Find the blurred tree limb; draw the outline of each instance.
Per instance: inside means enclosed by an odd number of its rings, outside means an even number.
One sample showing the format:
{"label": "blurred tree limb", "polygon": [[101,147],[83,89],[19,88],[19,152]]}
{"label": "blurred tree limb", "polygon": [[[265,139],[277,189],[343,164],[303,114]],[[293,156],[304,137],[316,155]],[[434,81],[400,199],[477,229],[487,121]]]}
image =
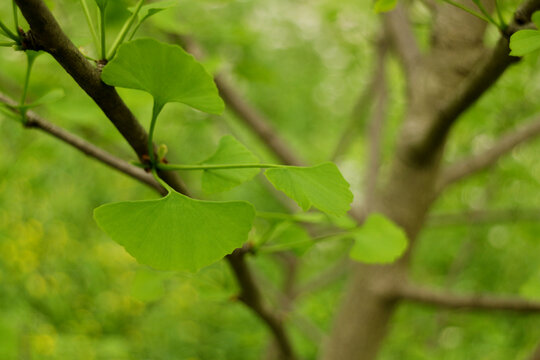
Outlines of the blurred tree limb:
{"label": "blurred tree limb", "polygon": [[[30,30],[24,35],[29,50],[42,50],[51,54],[56,60],[71,76],[84,91],[92,98],[131,146],[142,161],[147,153],[147,133],[119,96],[115,89],[103,83],[99,69],[90,63],[79,51],[63,31],[50,11],[42,0],[16,0],[17,5],[30,26]],[[290,342],[278,317],[269,310],[263,312],[257,285],[253,282],[247,281],[252,278],[249,268],[245,265],[245,253],[242,251],[233,256],[227,258],[242,289],[242,295],[250,300],[243,302],[252,308],[268,326],[281,347],[280,349],[285,359],[294,359]],[[160,177],[176,190],[187,195],[188,191],[175,172],[161,172]]]}
{"label": "blurred tree limb", "polygon": [[[142,169],[131,164],[115,156],[58,126],[42,118],[32,111],[28,111],[26,114],[27,121],[25,127],[33,129],[38,129],[74,147],[85,154],[109,166],[110,167],[146,184],[153,188],[162,194],[165,194],[165,189],[154,179],[152,175],[146,172]],[[0,93],[0,102],[4,103],[10,106],[14,106],[18,105],[14,100]],[[10,107],[14,113],[19,114],[16,110]]]}
{"label": "blurred tree limb", "polygon": [[450,292],[431,289],[408,284],[397,289],[390,295],[405,301],[421,303],[422,304],[448,308],[481,311],[512,311],[529,313],[532,312],[540,312],[540,302],[517,297],[507,297],[491,295],[460,295]]}
{"label": "blurred tree limb", "polygon": [[443,170],[439,180],[438,189],[439,192],[454,183],[478,172],[486,169],[493,165],[503,156],[509,153],[516,147],[528,141],[530,141],[540,136],[540,118],[519,127],[519,128],[500,137],[490,149],[448,166],[447,168]]}

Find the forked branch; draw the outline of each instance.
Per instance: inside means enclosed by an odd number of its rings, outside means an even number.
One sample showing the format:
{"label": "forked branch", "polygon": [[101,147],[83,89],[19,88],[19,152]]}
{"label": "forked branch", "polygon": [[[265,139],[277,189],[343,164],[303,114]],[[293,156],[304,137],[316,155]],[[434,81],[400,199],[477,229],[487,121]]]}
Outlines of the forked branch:
{"label": "forked branch", "polygon": [[500,77],[511,64],[516,62],[520,59],[509,55],[509,39],[512,34],[529,22],[533,12],[540,9],[540,0],[528,0],[517,10],[513,21],[507,28],[492,52],[484,59],[464,82],[457,88],[454,96],[438,111],[434,120],[423,131],[405,156],[413,163],[421,164],[429,161],[437,154],[436,150],[440,147],[452,126],[459,117],[465,111],[481,97]]}
{"label": "forked branch", "polygon": [[[147,133],[122,100],[114,88],[102,83],[100,71],[83,56],[62,30],[53,15],[42,0],[14,0],[32,29],[26,34],[27,45],[31,45],[33,50],[42,50],[51,54],[56,60],[72,77],[78,84],[96,103],[115,126],[141,159],[147,154]],[[245,281],[253,278],[245,264],[244,253],[240,252],[233,256],[227,258],[233,268],[245,298],[254,299],[261,296],[255,282]],[[290,347],[285,346],[286,337],[283,325],[272,321],[269,310],[263,311],[258,307],[253,309],[271,329],[278,342],[284,346],[280,350],[285,354],[292,354]],[[161,172],[160,177],[177,191],[187,194],[187,190],[175,172]],[[244,303],[250,306],[258,306],[256,302],[251,300]]]}
{"label": "forked branch", "polygon": [[540,118],[523,126],[512,132],[503,135],[491,148],[484,152],[474,155],[467,159],[449,166],[443,171],[438,187],[439,191],[456,182],[478,172],[486,169],[493,165],[503,156],[507,154],[516,147],[526,142],[534,139],[540,135]]}

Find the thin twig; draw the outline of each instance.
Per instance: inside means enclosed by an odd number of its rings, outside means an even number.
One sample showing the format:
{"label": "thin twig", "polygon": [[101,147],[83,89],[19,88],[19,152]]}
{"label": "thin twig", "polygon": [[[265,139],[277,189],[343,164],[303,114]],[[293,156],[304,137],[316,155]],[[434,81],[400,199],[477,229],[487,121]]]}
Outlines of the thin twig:
{"label": "thin twig", "polygon": [[460,213],[446,213],[434,214],[428,217],[427,225],[433,227],[440,227],[462,225],[478,225],[511,222],[540,222],[540,208],[538,209],[514,209],[492,210],[484,210],[468,211]]}
{"label": "thin twig", "polygon": [[[352,110],[351,115],[348,122],[345,126],[343,131],[331,156],[331,161],[338,159],[341,155],[346,153],[353,141],[362,123],[368,123],[370,130],[375,131],[374,123],[378,123],[381,104],[385,95],[381,96],[382,91],[386,93],[386,87],[384,70],[384,66],[387,49],[386,38],[384,37],[378,41],[375,59],[375,68],[371,79],[368,84],[363,90]],[[376,114],[372,115],[369,122],[365,121],[370,110],[373,111],[372,107],[373,99],[379,94],[377,103],[375,106]]]}
{"label": "thin twig", "polygon": [[534,139],[540,136],[540,118],[527,124],[522,126],[516,130],[504,135],[488,150],[456,163],[449,166],[442,172],[438,187],[439,191],[458,181],[488,168],[493,165],[503,156],[507,154],[517,146]]}
{"label": "thin twig", "polygon": [[[221,96],[229,109],[237,115],[238,119],[245,123],[261,140],[279,159],[283,164],[299,166],[303,165],[304,163],[280,136],[276,130],[270,125],[270,121],[257,109],[243,99],[245,98],[233,88],[222,74],[217,74],[214,79]],[[204,52],[196,42],[188,36],[175,34],[169,34],[170,37],[184,46],[186,50],[198,58],[204,56]]]}
{"label": "thin twig", "polygon": [[[88,61],[66,35],[49,9],[42,0],[15,0],[21,12],[30,26],[30,30],[25,36],[32,40],[25,43],[33,46],[32,50],[42,50],[51,54],[55,59],[69,74],[86,93],[92,98],[126,140],[136,153],[142,162],[148,157],[147,144],[148,134],[119,96],[114,88],[105,84],[101,80],[101,72],[95,65]],[[161,172],[159,176],[181,193],[188,194],[187,189],[175,172]]]}
{"label": "thin twig", "polygon": [[[37,49],[49,52],[57,61],[73,78],[79,85],[96,103],[103,111],[135,151],[142,161],[147,154],[148,135],[144,129],[121,99],[114,88],[106,85],[101,80],[100,71],[86,60],[62,30],[54,17],[42,0],[15,0],[21,11],[31,28],[30,35]],[[293,359],[290,341],[287,337],[282,324],[274,321],[275,317],[271,311],[260,306],[260,293],[245,262],[243,251],[227,258],[232,267],[240,285],[245,302],[249,306],[255,306],[253,309],[270,328],[282,346],[282,352],[290,356],[283,359]],[[170,172],[161,172],[160,177],[167,183],[176,190],[188,194],[187,190],[177,175]]]}
{"label": "thin twig", "polygon": [[418,130],[416,138],[413,143],[402,157],[412,164],[422,164],[430,161],[437,156],[439,149],[452,126],[462,113],[473,105],[500,77],[510,65],[518,61],[518,57],[509,56],[509,37],[528,23],[533,12],[540,9],[540,0],[529,0],[524,3],[516,13],[513,21],[505,30],[494,49],[475,69],[469,77],[456,89],[455,94],[437,113],[436,117],[429,124],[426,128]]}
{"label": "thin twig", "polygon": [[[136,167],[121,159],[90,143],[62,128],[44,119],[33,112],[30,111],[26,113],[26,121],[25,126],[29,128],[38,129],[43,131],[62,141],[67,144],[72,146],[87,155],[107,165],[112,168],[121,172],[152,187],[162,194],[165,194],[164,190],[156,181],[151,174],[146,173],[143,169]],[[0,93],[0,102],[13,106],[18,105],[15,101],[5,95]],[[13,112],[18,113],[13,107]]]}
{"label": "thin twig", "polygon": [[531,312],[540,312],[540,302],[524,299],[519,297],[487,295],[459,295],[451,292],[435,290],[408,284],[400,288],[393,295],[405,301],[415,302],[427,305],[457,309],[480,311],[510,311],[530,313]]}
{"label": "thin twig", "polygon": [[418,67],[421,62],[422,57],[406,9],[403,5],[398,5],[393,11],[389,12],[384,15],[384,23],[390,38],[393,42],[394,48],[404,66],[406,75],[410,78],[410,77],[414,76],[414,72]]}
{"label": "thin twig", "polygon": [[281,359],[288,360],[292,360],[296,358],[293,352],[291,343],[283,325],[282,319],[267,308],[263,301],[262,296],[258,287],[249,268],[245,258],[246,250],[242,249],[238,249],[226,257],[240,287],[241,291],[238,299],[245,304],[255,313],[260,317],[272,332],[281,352]]}

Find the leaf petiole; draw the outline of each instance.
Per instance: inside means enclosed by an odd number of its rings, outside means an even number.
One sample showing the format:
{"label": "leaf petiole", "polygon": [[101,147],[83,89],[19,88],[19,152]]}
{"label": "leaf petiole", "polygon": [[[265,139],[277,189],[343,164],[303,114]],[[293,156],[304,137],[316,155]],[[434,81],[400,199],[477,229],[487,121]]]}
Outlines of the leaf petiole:
{"label": "leaf petiole", "polygon": [[128,20],[124,24],[107,55],[107,59],[111,60],[114,56],[119,46],[122,44],[134,22],[137,17],[140,10],[145,0],[139,0],[136,6],[134,11]]}
{"label": "leaf petiole", "polygon": [[165,181],[160,178],[155,168],[152,168],[151,172],[154,177],[158,183],[162,186],[170,193],[175,191],[172,187],[168,185]]}
{"label": "leaf petiole", "polygon": [[86,2],[86,0],[79,0],[83,9],[84,14],[94,42],[95,48],[96,46],[96,51],[99,51],[99,42],[97,34],[88,6]]}
{"label": "leaf petiole", "polygon": [[19,43],[19,37],[15,34],[0,20],[0,28],[3,32],[4,35],[10,38],[16,42]]}
{"label": "leaf petiole", "polygon": [[152,113],[152,117],[150,125],[148,140],[148,154],[153,168],[157,168],[157,164],[155,156],[153,140],[156,122],[159,115],[164,106],[164,105],[154,100],[153,108]]}
{"label": "leaf petiole", "polygon": [[106,5],[102,7],[98,7],[98,21],[100,36],[100,59],[105,60],[106,58],[106,39],[105,18],[105,11]]}
{"label": "leaf petiole", "polygon": [[15,1],[16,0],[12,0],[12,8],[14,23],[15,28],[16,32],[18,32],[19,26],[18,18],[17,7]]}
{"label": "leaf petiole", "polygon": [[495,5],[496,9],[500,24],[500,28],[502,31],[506,30],[507,26],[508,26],[504,20],[501,9],[499,4],[499,0],[495,0]]}
{"label": "leaf petiole", "polygon": [[491,21],[483,15],[460,4],[451,0],[442,0],[442,1],[447,3],[460,9],[480,19],[489,23]]}
{"label": "leaf petiole", "polygon": [[25,105],[29,84],[31,72],[33,65],[39,53],[34,51],[29,50],[25,52],[27,59],[27,65],[24,82],[22,95],[20,100],[19,107],[23,124],[27,123],[26,122],[26,114],[27,108]]}
{"label": "leaf petiole", "polygon": [[234,169],[257,168],[286,168],[290,167],[285,165],[271,164],[264,164],[255,163],[251,164],[201,164],[193,165],[171,164],[157,164],[158,169],[163,170],[184,170],[188,171],[195,170],[215,170]]}
{"label": "leaf petiole", "polygon": [[351,232],[338,232],[317,237],[307,240],[303,240],[282,244],[270,245],[259,247],[255,252],[264,253],[272,253],[285,251],[300,247],[307,245],[312,245],[316,244],[320,242],[332,240],[339,240],[351,236]]}
{"label": "leaf petiole", "polygon": [[473,0],[473,1],[481,12],[486,18],[487,20],[498,28],[502,28],[501,27],[491,16],[487,11],[483,5],[480,0]]}
{"label": "leaf petiole", "polygon": [[0,42],[0,47],[10,47],[18,44],[15,42]]}

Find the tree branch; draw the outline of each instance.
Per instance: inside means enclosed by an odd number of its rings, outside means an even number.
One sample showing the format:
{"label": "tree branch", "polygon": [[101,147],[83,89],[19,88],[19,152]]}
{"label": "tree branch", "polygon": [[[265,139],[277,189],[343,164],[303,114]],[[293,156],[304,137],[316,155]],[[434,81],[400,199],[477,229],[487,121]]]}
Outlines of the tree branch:
{"label": "tree branch", "polygon": [[[148,135],[144,129],[120,97],[114,88],[105,84],[101,80],[101,74],[98,68],[90,63],[79,51],[63,31],[53,15],[42,0],[15,0],[17,5],[30,26],[30,30],[24,36],[23,44],[28,49],[45,51],[52,55],[55,59],[77,83],[95,102],[119,131],[136,153],[141,161],[147,153],[147,145]],[[178,176],[175,172],[160,172],[160,176],[176,190],[187,194],[187,190]]]}
{"label": "tree branch", "polygon": [[[26,114],[27,123],[24,125],[29,128],[38,129],[72,146],[87,155],[107,165],[112,168],[140,181],[153,188],[162,194],[166,193],[165,189],[155,180],[151,174],[147,173],[142,169],[130,164],[119,158],[90,143],[62,128],[42,118],[32,111],[28,111]],[[18,105],[15,101],[5,95],[0,93],[0,102],[13,106]],[[14,108],[13,113],[18,113]]]}
{"label": "tree branch", "polygon": [[484,210],[468,211],[460,213],[433,214],[428,218],[427,225],[436,227],[453,226],[462,224],[473,225],[477,225],[521,221],[540,222],[540,209],[508,209],[506,210]]}
{"label": "tree branch", "polygon": [[273,333],[276,341],[282,353],[282,359],[287,360],[292,360],[296,358],[293,353],[292,346],[283,326],[282,320],[267,308],[264,303],[261,294],[245,259],[246,249],[238,249],[226,257],[230,265],[241,289],[239,299],[251,309],[255,313],[259,316]]}
{"label": "tree branch", "polygon": [[[371,144],[373,141],[370,136],[374,135],[378,138],[382,122],[381,113],[384,112],[386,97],[386,91],[385,64],[387,49],[387,41],[386,36],[381,36],[383,38],[378,41],[376,55],[374,60],[375,66],[372,77],[368,85],[364,88],[353,109],[349,121],[345,126],[330,159],[334,161],[348,150],[362,122],[368,123]],[[367,118],[369,111],[373,111],[372,107],[375,107],[375,112],[369,121],[363,121]],[[372,106],[375,96],[378,102]]]}
{"label": "tree branch", "polygon": [[[243,96],[234,89],[225,78],[223,74],[217,74],[214,79],[220,93],[228,108],[256,134],[261,140],[279,159],[283,164],[299,166],[303,164],[303,161],[299,159],[295,153],[285,142],[272,127],[269,120],[254,107],[244,100]],[[204,52],[196,42],[189,36],[170,33],[169,36],[177,42],[182,43],[186,50],[198,58],[204,56]]]}
{"label": "tree branch", "polygon": [[405,301],[415,302],[427,305],[457,309],[461,309],[479,311],[511,311],[528,313],[533,312],[540,312],[540,302],[528,300],[518,297],[513,297],[509,296],[505,297],[486,295],[458,295],[451,292],[435,290],[416,286],[410,284],[402,287],[396,291],[393,295]]}
{"label": "tree branch", "polygon": [[411,78],[413,72],[417,69],[421,59],[421,54],[405,7],[401,3],[392,11],[385,14],[383,18],[386,29],[394,46],[394,48],[404,66],[406,75]]}
{"label": "tree branch", "polygon": [[488,150],[457,163],[448,166],[442,173],[438,186],[439,192],[448,186],[477,172],[484,170],[493,165],[503,156],[519,145],[535,138],[540,135],[540,118],[521,127],[514,131],[504,135]]}
{"label": "tree branch", "polygon": [[[147,142],[148,136],[146,132],[119,96],[115,89],[103,83],[100,77],[100,71],[90,63],[86,59],[64,33],[54,17],[42,0],[14,0],[32,29],[25,36],[24,42],[28,49],[43,50],[51,54],[57,61],[72,77],[78,84],[97,104],[135,151],[141,160],[147,153]],[[245,262],[243,251],[236,251],[236,255],[227,257],[242,289],[246,305],[255,307],[253,309],[269,327],[280,344],[282,352],[289,355],[286,359],[293,359],[291,347],[282,324],[276,321],[272,313],[260,305],[260,298],[259,291]],[[160,177],[176,190],[188,195],[187,190],[175,172],[160,172]]]}
{"label": "tree branch", "polygon": [[421,164],[429,161],[438,154],[437,149],[441,146],[451,127],[461,114],[466,110],[488,90],[499,78],[510,65],[517,62],[520,58],[509,56],[508,40],[512,34],[523,27],[523,25],[530,22],[530,17],[535,10],[540,10],[540,0],[528,0],[517,10],[513,21],[507,28],[494,49],[488,57],[480,63],[470,76],[456,90],[455,96],[438,111],[434,121],[428,123],[427,127],[417,132],[419,136],[415,136],[414,142],[409,148],[405,158],[414,163]]}

